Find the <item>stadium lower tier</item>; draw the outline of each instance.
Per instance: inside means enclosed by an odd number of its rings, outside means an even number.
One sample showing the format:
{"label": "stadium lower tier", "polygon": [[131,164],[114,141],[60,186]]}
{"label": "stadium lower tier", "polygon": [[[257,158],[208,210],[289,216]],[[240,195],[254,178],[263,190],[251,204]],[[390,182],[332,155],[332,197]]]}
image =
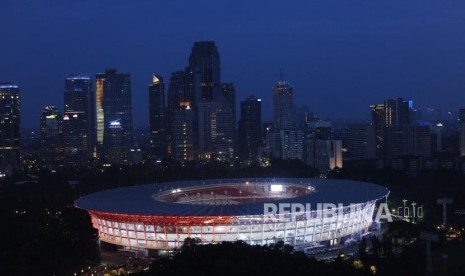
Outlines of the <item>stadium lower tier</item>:
{"label": "stadium lower tier", "polygon": [[346,237],[360,234],[368,229],[372,222],[376,199],[362,204],[347,205],[336,209],[336,216],[334,210],[325,210],[269,215],[229,216],[161,216],[121,214],[89,211],[93,225],[97,230],[101,241],[121,246],[125,248],[136,249],[172,250],[181,247],[186,238],[198,238],[201,244],[241,240],[253,245],[263,245],[275,243],[281,241],[294,246],[302,246],[319,243],[338,244]]}

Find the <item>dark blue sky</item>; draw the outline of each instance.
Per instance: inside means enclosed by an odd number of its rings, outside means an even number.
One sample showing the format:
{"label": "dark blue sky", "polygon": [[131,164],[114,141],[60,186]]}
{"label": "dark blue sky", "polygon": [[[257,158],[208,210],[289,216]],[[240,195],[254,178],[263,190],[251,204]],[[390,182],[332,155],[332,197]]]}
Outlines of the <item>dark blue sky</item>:
{"label": "dark blue sky", "polygon": [[264,118],[271,118],[271,88],[279,78],[279,69],[283,68],[284,78],[293,84],[295,102],[306,105],[323,118],[369,119],[369,104],[381,102],[384,98],[398,96],[414,99],[416,105],[423,109],[430,106],[455,111],[461,106],[465,106],[465,1],[413,0],[362,0],[262,1],[251,0],[222,1],[218,0],[198,1],[140,1],[50,0],[44,1],[2,0],[0,4],[0,81],[10,81],[21,85],[22,99],[23,127],[38,127],[42,106],[55,104],[63,108],[64,74],[88,73],[92,76],[108,67],[131,73],[135,125],[142,126],[148,125],[147,85],[153,73],[161,74],[168,82],[170,73],[186,66],[192,43],[201,40],[215,40],[221,56],[222,81],[235,83],[238,102],[251,94],[263,98]]}

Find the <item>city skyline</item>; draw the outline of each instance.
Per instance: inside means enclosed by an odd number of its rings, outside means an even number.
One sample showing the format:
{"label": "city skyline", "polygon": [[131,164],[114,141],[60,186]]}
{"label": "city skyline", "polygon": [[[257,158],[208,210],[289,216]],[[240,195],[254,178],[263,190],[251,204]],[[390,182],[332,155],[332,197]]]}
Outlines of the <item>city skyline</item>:
{"label": "city skyline", "polygon": [[0,275],[288,275],[465,275],[465,150],[465,0],[411,0],[371,1],[361,0],[303,1],[191,1],[49,0],[45,2],[26,0],[4,0],[1,5],[0,32],[0,218],[5,222],[0,231],[6,238],[0,247]]}
{"label": "city skyline", "polygon": [[[183,5],[163,4],[159,8],[160,18],[149,16],[153,3],[143,3],[136,5],[83,2],[78,4],[61,3],[45,8],[40,5],[16,2],[7,3],[0,33],[10,38],[0,46],[0,56],[4,65],[0,70],[1,81],[18,84],[22,92],[22,128],[37,128],[39,116],[43,106],[54,105],[61,106],[63,94],[62,80],[64,76],[82,73],[93,76],[104,68],[114,68],[131,74],[134,105],[134,125],[148,128],[148,114],[146,86],[154,72],[168,81],[170,73],[184,67],[189,54],[188,47],[195,41],[214,40],[221,54],[222,81],[234,83],[238,100],[244,99],[251,93],[264,100],[263,115],[265,122],[272,119],[270,89],[279,77],[280,68],[284,73],[284,78],[293,85],[296,102],[304,103],[321,118],[343,118],[369,121],[370,114],[368,106],[379,99],[398,97],[415,99],[416,105],[424,109],[428,107],[442,108],[444,116],[447,111],[456,111],[465,103],[464,90],[465,55],[462,50],[465,46],[464,25],[459,12],[465,4],[459,1],[442,5],[426,1],[403,3],[401,10],[385,3],[300,3],[295,6],[280,4],[263,10],[260,4],[240,2],[230,6],[213,5],[207,1],[194,5],[188,2]],[[115,26],[104,33],[93,27],[97,24],[102,27],[109,26],[110,22]],[[178,9],[183,22],[167,16]],[[26,51],[29,38],[37,47],[32,51]],[[156,30],[164,40],[150,36]],[[220,12],[223,8],[230,10],[231,16]],[[33,16],[25,17],[20,14],[34,12]],[[216,19],[218,27],[207,24]],[[140,27],[141,31],[134,31],[135,26]],[[331,108],[336,102],[339,108]],[[220,20],[225,15],[227,20]]]}

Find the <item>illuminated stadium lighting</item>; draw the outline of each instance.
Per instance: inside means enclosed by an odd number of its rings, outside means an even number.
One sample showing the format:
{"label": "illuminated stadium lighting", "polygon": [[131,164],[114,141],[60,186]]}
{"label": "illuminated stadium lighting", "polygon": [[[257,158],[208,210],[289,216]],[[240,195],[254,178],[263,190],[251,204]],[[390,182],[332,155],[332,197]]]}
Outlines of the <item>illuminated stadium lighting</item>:
{"label": "illuminated stadium lighting", "polygon": [[283,185],[270,185],[271,189],[271,192],[282,192],[283,190]]}

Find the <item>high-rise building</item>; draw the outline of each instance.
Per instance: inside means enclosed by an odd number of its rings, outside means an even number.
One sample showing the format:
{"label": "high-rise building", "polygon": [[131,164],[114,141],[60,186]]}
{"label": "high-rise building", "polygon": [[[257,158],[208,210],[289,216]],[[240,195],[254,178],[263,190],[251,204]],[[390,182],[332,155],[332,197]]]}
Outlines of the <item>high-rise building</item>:
{"label": "high-rise building", "polygon": [[309,137],[322,140],[331,140],[332,138],[332,122],[330,121],[323,121],[319,119],[315,118],[314,119],[307,122],[306,125],[306,136]]}
{"label": "high-rise building", "polygon": [[103,145],[104,155],[104,162],[106,163],[118,165],[124,163],[124,158],[129,158],[125,155],[130,153],[125,153],[125,148],[121,146],[124,142],[125,133],[119,120],[114,121],[110,121],[105,128],[105,141]]}
{"label": "high-rise building", "polygon": [[431,157],[431,135],[430,126],[426,125],[425,126],[420,125],[416,126],[399,126],[386,128],[385,136],[386,158],[397,158],[407,156],[414,156],[427,158]]}
{"label": "high-rise building", "polygon": [[[103,149],[102,156],[105,161],[106,149],[110,149],[105,144],[110,137],[106,137],[105,133],[112,126],[112,122],[119,122],[121,129],[122,136],[119,145],[115,145],[113,137],[111,143],[115,146],[120,147],[119,151],[122,155],[120,159],[122,163],[127,163],[127,153],[132,145],[133,141],[132,109],[131,102],[131,88],[130,75],[126,73],[119,73],[114,69],[108,69],[103,73],[96,74],[96,95],[97,129],[97,144]],[[113,126],[111,132],[114,133]]]}
{"label": "high-rise building", "polygon": [[376,157],[375,152],[375,127],[372,125],[350,125],[348,128],[348,143],[347,147],[350,156],[361,159],[373,159]]}
{"label": "high-rise building", "polygon": [[413,100],[405,100],[401,98],[394,98],[392,99],[387,99],[384,104],[385,110],[385,114],[386,118],[385,119],[386,127],[397,126],[402,126],[407,125],[411,123],[410,117],[411,115],[411,111],[413,108]]}
{"label": "high-rise building", "polygon": [[173,110],[178,109],[181,102],[189,102],[189,107],[195,107],[198,101],[196,97],[199,91],[196,90],[196,77],[199,77],[191,67],[187,67],[183,70],[177,71],[171,74],[168,90],[168,110]]}
{"label": "high-rise building", "polygon": [[465,108],[461,108],[459,111],[459,146],[460,156],[463,157],[465,156]]}
{"label": "high-rise building", "polygon": [[96,141],[95,116],[95,96],[93,90],[93,86],[91,77],[79,75],[66,77],[65,81],[64,104],[63,129],[64,157],[66,166],[77,166],[86,164],[87,160],[92,154],[94,150]]}
{"label": "high-rise building", "polygon": [[232,117],[233,137],[233,146],[235,150],[236,154],[237,152],[237,140],[238,142],[237,133],[237,129],[236,125],[237,121],[236,106],[236,95],[234,85],[233,83],[222,83],[221,86],[221,94],[222,100],[224,100],[230,108]]}
{"label": "high-rise building", "polygon": [[40,118],[40,155],[39,166],[51,169],[55,169],[63,165],[63,155],[62,116],[57,107],[55,106],[46,106],[42,112]]}
{"label": "high-rise building", "polygon": [[372,112],[372,124],[375,128],[376,140],[376,157],[385,157],[386,153],[385,144],[386,128],[393,127],[399,127],[408,125],[412,123],[411,118],[413,106],[413,100],[405,100],[401,98],[386,99],[383,104],[370,105]]}
{"label": "high-rise building", "polygon": [[223,99],[218,102],[215,109],[211,114],[210,119],[211,128],[212,157],[218,161],[233,161],[234,155],[234,143],[235,123],[230,104]]}
{"label": "high-rise building", "polygon": [[294,125],[299,128],[304,130],[307,126],[307,124],[313,120],[314,115],[310,110],[308,106],[306,105],[299,107],[296,105],[294,105]]}
{"label": "high-rise building", "polygon": [[384,154],[384,133],[386,125],[385,106],[384,104],[376,104],[370,106],[371,110],[372,118],[372,126],[374,127],[375,131],[375,153],[376,157],[382,157]]}
{"label": "high-rise building", "polygon": [[239,139],[238,144],[240,160],[244,161],[256,161],[259,147],[263,145],[262,134],[261,104],[261,99],[259,99],[254,96],[249,96],[246,100],[242,101],[240,106],[241,110],[241,117],[238,124],[239,126]]}
{"label": "high-rise building", "polygon": [[221,91],[220,58],[216,45],[213,41],[202,41],[194,43],[189,59],[189,67],[185,69],[191,77],[188,84],[185,89],[191,89],[195,98],[192,107],[197,114],[194,124],[196,129],[194,132],[198,142],[195,146],[197,156],[201,159],[208,160],[216,155],[213,143],[215,142],[212,136],[212,118],[216,118],[216,113],[218,109],[224,110],[222,102],[224,101]]}
{"label": "high-rise building", "polygon": [[[167,111],[169,136],[168,147],[170,156],[179,161],[186,161],[194,159],[197,155],[199,146],[197,113],[200,94],[200,75],[197,70],[191,67],[187,67],[183,70],[177,71],[171,74],[168,90],[168,106]],[[184,136],[175,127],[186,124],[186,132]],[[185,154],[180,151],[181,148],[186,150]]]}
{"label": "high-rise building", "polygon": [[194,110],[190,107],[188,102],[182,102],[178,109],[170,110],[171,116],[170,128],[171,140],[171,144],[170,149],[172,158],[177,161],[182,162],[190,161],[194,160],[194,128],[195,114]]}
{"label": "high-rise building", "polygon": [[162,77],[157,75],[152,75],[152,82],[149,86],[149,106],[150,140],[150,159],[154,161],[159,160],[167,155],[167,120],[165,102],[165,91],[163,79]]}
{"label": "high-rise building", "polygon": [[211,131],[212,123],[212,118],[214,115],[214,113],[218,107],[218,102],[200,102],[197,106],[197,111],[198,139],[198,156],[200,159],[207,160],[211,158],[213,153],[212,136],[212,129]]}
{"label": "high-rise building", "polygon": [[2,173],[9,173],[20,168],[20,95],[20,91],[18,85],[7,83],[0,83],[0,169]]}
{"label": "high-rise building", "polygon": [[294,128],[295,129],[282,130],[280,131],[281,151],[281,155],[280,157],[284,160],[303,160],[303,155],[304,145],[303,147],[304,134],[302,130]]}
{"label": "high-rise building", "polygon": [[273,87],[273,112],[275,127],[276,130],[287,130],[292,127],[294,122],[293,117],[293,88],[289,82],[284,81],[280,81]]}
{"label": "high-rise building", "polygon": [[220,76],[220,57],[216,46],[213,41],[201,41],[194,43],[189,59],[189,67],[193,68],[200,76],[200,101],[209,102],[217,98],[220,94],[220,87],[221,83]]}
{"label": "high-rise building", "polygon": [[236,100],[235,89],[233,83],[222,83],[221,86],[221,95],[222,97],[226,102],[229,106],[232,112],[234,121],[236,121]]}
{"label": "high-rise building", "polygon": [[76,167],[85,166],[87,163],[87,161],[91,156],[92,151],[90,151],[88,144],[89,141],[86,130],[87,130],[87,122],[84,118],[86,117],[84,112],[78,111],[69,111],[64,113],[62,120],[62,130],[63,152],[63,158],[64,166],[71,167]]}
{"label": "high-rise building", "polygon": [[342,168],[343,164],[342,155],[342,141],[338,140],[326,140],[310,139],[305,141],[306,145],[305,163],[312,166],[322,172],[326,172],[335,168]]}

